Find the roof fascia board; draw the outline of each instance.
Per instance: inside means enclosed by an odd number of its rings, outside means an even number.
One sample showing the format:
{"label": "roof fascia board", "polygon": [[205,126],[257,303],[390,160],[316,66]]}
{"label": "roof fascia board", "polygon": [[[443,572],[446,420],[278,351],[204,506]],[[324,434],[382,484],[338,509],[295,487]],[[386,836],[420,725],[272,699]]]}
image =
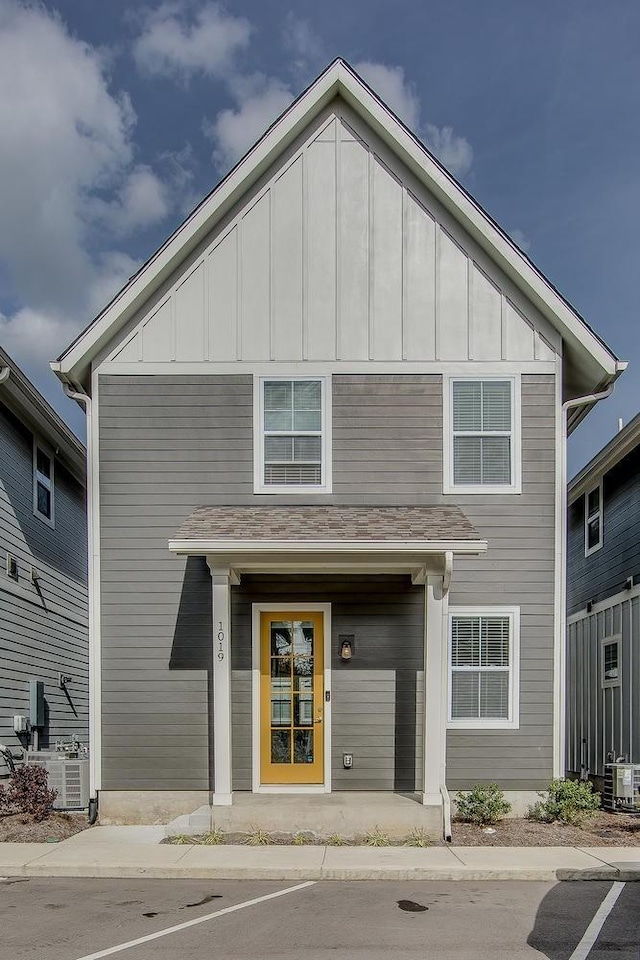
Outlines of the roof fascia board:
{"label": "roof fascia board", "polygon": [[425,149],[413,134],[397,120],[379,99],[365,89],[355,75],[344,65],[340,63],[342,84],[340,92],[346,101],[360,113],[365,112],[372,126],[383,141],[397,150],[398,144],[402,147],[407,165],[424,183],[427,176],[426,185],[442,204],[484,249],[489,245],[492,257],[506,274],[529,298],[540,311],[556,325],[560,322],[562,336],[572,338],[588,350],[609,376],[616,375],[618,360],[578,316],[531,262],[512,242],[444,168],[427,155],[431,169],[425,171]]}
{"label": "roof fascia board", "polygon": [[3,351],[0,357],[0,367],[8,366],[11,372],[0,388],[0,402],[4,403],[34,434],[47,442],[81,483],[85,486],[86,478],[86,447],[71,431],[48,403],[7,355]]}
{"label": "roof fascia board", "polygon": [[427,153],[418,140],[364,84],[343,61],[335,61],[273,125],[265,135],[166,242],[103,312],[51,367],[63,380],[75,376],[80,380],[88,356],[94,356],[110,338],[112,323],[124,324],[148,296],[176,267],[287,146],[310,119],[338,93],[369,123],[385,143],[390,146],[467,231],[492,257],[505,273],[553,324],[568,341],[576,343],[589,353],[608,377],[615,376],[618,361],[529,260],[441,165]]}
{"label": "roof fascia board", "polygon": [[625,428],[617,434],[612,439],[570,482],[568,486],[568,498],[570,505],[578,499],[602,477],[614,467],[637,446],[640,440],[640,413]]}
{"label": "roof fascia board", "polygon": [[338,72],[330,68],[274,124],[267,133],[218,186],[195,210],[103,312],[51,366],[52,370],[64,379],[75,374],[77,368],[81,368],[85,357],[89,352],[93,356],[110,339],[112,323],[117,319],[123,323],[131,317],[149,295],[149,285],[159,286],[235,204],[241,195],[262,175],[309,121],[311,110],[315,115],[336,96],[339,86]]}
{"label": "roof fascia board", "polygon": [[414,540],[355,541],[333,540],[239,540],[193,539],[173,539],[169,541],[169,549],[171,553],[193,555],[222,554],[229,555],[242,554],[270,555],[279,554],[378,554],[399,555],[443,554],[447,551],[460,554],[475,555],[487,551],[487,540],[452,540],[448,541],[428,540],[424,541]]}

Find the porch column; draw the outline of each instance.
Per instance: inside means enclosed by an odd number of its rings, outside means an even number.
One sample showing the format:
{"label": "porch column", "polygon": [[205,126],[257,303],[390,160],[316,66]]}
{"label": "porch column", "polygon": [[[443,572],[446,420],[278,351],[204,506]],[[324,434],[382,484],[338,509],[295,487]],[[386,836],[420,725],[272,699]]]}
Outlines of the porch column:
{"label": "porch column", "polygon": [[423,804],[441,804],[440,786],[445,784],[446,753],[447,685],[447,626],[448,604],[442,576],[428,575],[425,582],[424,653],[424,680],[425,696],[423,772]]}
{"label": "porch column", "polygon": [[211,804],[218,805],[230,805],[232,801],[231,705],[231,691],[230,594],[231,572],[229,567],[216,564],[214,557],[207,557],[207,562],[212,576],[213,624],[213,728],[214,750],[214,791]]}

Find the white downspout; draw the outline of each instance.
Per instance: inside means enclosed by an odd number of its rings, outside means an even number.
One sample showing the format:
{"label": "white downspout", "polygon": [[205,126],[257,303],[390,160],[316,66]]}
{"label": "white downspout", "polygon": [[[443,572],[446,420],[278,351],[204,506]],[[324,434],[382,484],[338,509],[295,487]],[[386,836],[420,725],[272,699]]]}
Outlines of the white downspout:
{"label": "white downspout", "polygon": [[[562,494],[560,501],[562,538],[561,536],[559,623],[560,640],[556,664],[556,678],[554,694],[559,708],[557,738],[554,752],[557,758],[557,767],[554,771],[554,776],[564,777],[566,773],[566,729],[566,603],[567,569],[566,555],[568,530],[567,525],[567,423],[569,410],[610,397],[615,387],[615,379],[603,391],[574,398],[562,403],[561,483]],[[625,369],[627,363],[619,362],[620,373]]]}
{"label": "white downspout", "polygon": [[89,673],[89,766],[90,798],[97,813],[97,794],[100,783],[100,715],[101,665],[100,654],[99,607],[96,601],[96,591],[100,588],[96,581],[96,557],[99,546],[99,533],[95,521],[94,511],[97,504],[97,493],[94,489],[94,480],[92,416],[92,398],[87,394],[73,389],[70,384],[63,382],[62,387],[66,396],[81,403],[85,407],[87,440],[87,462],[86,466],[88,574]]}

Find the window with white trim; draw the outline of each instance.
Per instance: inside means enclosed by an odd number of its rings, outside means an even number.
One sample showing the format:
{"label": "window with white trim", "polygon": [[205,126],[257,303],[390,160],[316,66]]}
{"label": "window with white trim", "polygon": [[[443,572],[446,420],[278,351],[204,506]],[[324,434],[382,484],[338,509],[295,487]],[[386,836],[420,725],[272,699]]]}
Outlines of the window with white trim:
{"label": "window with white trim", "polygon": [[35,515],[50,525],[54,526],[54,464],[53,457],[34,439],[33,454],[33,508]]}
{"label": "window with white trim", "polygon": [[517,608],[488,608],[481,610],[469,610],[458,608],[450,612],[449,649],[449,726],[454,727],[474,727],[497,728],[518,726],[518,710],[519,614]]}
{"label": "window with white trim", "polygon": [[450,382],[449,405],[449,464],[447,480],[449,489],[470,492],[519,492],[519,427],[517,415],[518,397],[515,378],[509,377],[480,379],[452,378]]}
{"label": "window with white trim", "polygon": [[585,546],[585,556],[588,556],[601,548],[603,543],[603,532],[602,515],[603,499],[602,480],[598,485],[585,493],[585,528],[584,532]]}
{"label": "window with white trim", "polygon": [[256,465],[256,490],[263,492],[327,491],[329,487],[327,451],[330,447],[328,434],[329,420],[327,411],[328,401],[328,389],[326,378],[264,378],[259,381],[259,437],[256,445],[259,455]]}
{"label": "window with white trim", "polygon": [[619,637],[609,637],[603,639],[601,643],[601,685],[603,688],[619,686],[621,682],[621,665],[620,660],[621,654]]}

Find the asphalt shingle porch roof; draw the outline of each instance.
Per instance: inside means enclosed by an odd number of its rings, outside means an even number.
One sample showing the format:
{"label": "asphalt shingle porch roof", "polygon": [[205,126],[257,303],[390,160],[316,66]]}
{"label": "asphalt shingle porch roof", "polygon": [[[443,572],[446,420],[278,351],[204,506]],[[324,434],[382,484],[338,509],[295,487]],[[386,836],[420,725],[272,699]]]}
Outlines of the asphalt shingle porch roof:
{"label": "asphalt shingle porch roof", "polygon": [[406,506],[263,505],[259,506],[203,506],[196,509],[184,522],[176,533],[173,541],[258,542],[328,542],[377,543],[444,542],[459,541],[481,542],[481,537],[464,514],[457,506]]}

